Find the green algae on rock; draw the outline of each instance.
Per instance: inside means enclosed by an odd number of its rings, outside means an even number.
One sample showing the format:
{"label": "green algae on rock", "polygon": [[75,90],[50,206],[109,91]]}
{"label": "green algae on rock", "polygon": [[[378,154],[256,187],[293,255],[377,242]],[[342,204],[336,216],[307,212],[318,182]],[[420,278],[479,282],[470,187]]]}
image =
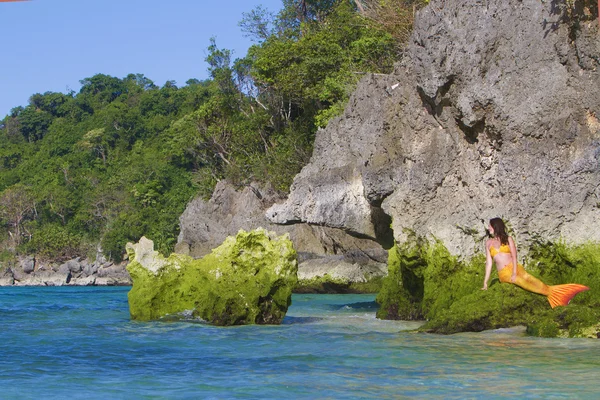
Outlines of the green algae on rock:
{"label": "green algae on rock", "polygon": [[133,286],[128,296],[131,318],[137,320],[153,320],[163,318],[200,318],[212,324],[221,326],[251,324],[279,324],[283,319],[291,302],[292,290],[297,282],[297,260],[296,253],[287,235],[278,237],[260,228],[250,232],[240,230],[235,237],[229,237],[202,260],[175,253],[166,258],[153,249],[153,242],[144,237],[136,244],[128,243],[127,248],[130,262],[127,268],[133,280]]}
{"label": "green algae on rock", "polygon": [[428,322],[419,329],[427,332],[447,334],[470,331],[479,331],[519,325],[526,325],[528,335],[548,337],[597,337],[600,325],[600,244],[594,243],[570,246],[563,243],[538,242],[530,248],[525,266],[528,271],[550,285],[575,282],[587,285],[591,290],[577,295],[569,306],[551,309],[545,297],[524,290],[514,285],[499,283],[494,267],[491,283],[487,291],[480,290],[483,282],[485,259],[484,254],[478,254],[466,261],[452,255],[440,241],[431,242],[409,234],[409,240],[402,244],[396,244],[389,252],[389,271],[377,300],[380,304],[378,319],[423,319]]}

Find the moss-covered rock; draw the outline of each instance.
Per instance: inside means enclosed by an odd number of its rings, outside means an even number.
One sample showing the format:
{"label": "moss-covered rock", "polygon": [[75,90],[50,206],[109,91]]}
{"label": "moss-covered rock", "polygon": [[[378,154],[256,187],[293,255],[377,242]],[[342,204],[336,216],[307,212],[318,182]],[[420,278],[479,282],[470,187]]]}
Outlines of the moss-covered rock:
{"label": "moss-covered rock", "polygon": [[466,261],[451,255],[440,241],[430,242],[410,234],[408,242],[391,248],[389,258],[389,272],[377,297],[380,307],[378,317],[384,319],[423,319],[428,321],[420,330],[446,334],[468,331],[479,331],[525,324],[530,335],[549,337],[597,337],[600,324],[600,244],[592,243],[570,247],[563,243],[538,242],[530,249],[526,269],[549,285],[565,283],[580,283],[591,287],[589,291],[578,294],[567,307],[551,308],[546,298],[524,290],[514,285],[499,283],[494,269],[488,291],[481,291],[486,258],[481,253]]}
{"label": "moss-covered rock", "polygon": [[142,238],[138,244],[127,244],[127,250],[130,262],[127,268],[133,280],[133,286],[128,295],[131,318],[137,320],[151,320],[163,318],[193,317],[202,319],[216,325],[267,324],[280,324],[291,302],[292,290],[297,282],[297,264],[296,253],[287,235],[279,237],[262,229],[249,232],[240,231],[235,237],[228,237],[223,244],[201,259],[196,260],[186,255],[173,254],[166,258],[154,250],[152,241]]}
{"label": "moss-covered rock", "polygon": [[423,319],[422,309],[423,295],[423,271],[426,267],[426,262],[422,254],[423,247],[421,243],[416,241],[410,241],[401,245],[395,244],[388,252],[388,275],[383,279],[382,288],[377,297],[377,302],[381,305],[376,316],[381,319],[406,320],[414,320]]}

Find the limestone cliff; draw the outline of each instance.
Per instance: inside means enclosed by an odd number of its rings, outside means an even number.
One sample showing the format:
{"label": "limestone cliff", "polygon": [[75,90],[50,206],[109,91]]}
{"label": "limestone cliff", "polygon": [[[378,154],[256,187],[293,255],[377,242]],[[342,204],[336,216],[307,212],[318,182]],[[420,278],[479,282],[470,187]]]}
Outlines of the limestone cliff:
{"label": "limestone cliff", "polygon": [[275,223],[285,224],[301,222],[339,228],[360,236],[372,238],[387,247],[394,240],[403,242],[407,232],[440,239],[453,254],[470,255],[481,249],[485,220],[495,216],[505,217],[523,248],[536,235],[551,240],[562,238],[571,243],[600,241],[600,180],[600,33],[589,9],[566,9],[561,2],[533,0],[433,0],[416,17],[414,32],[405,57],[392,75],[364,77],[343,114],[318,133],[311,161],[295,179],[287,200],[270,208],[267,217]]}

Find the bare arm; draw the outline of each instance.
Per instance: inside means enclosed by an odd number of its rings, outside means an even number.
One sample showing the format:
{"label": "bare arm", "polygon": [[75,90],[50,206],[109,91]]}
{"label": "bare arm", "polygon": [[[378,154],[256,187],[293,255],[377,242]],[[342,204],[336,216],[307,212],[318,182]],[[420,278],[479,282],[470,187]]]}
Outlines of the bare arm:
{"label": "bare arm", "polygon": [[486,252],[486,259],[485,272],[484,283],[482,289],[483,290],[487,290],[488,286],[488,282],[491,274],[492,264],[493,266],[493,260],[491,256],[489,248],[490,247],[490,243],[491,242],[487,241],[485,246]]}
{"label": "bare arm", "polygon": [[517,253],[516,246],[512,238],[510,237],[509,236],[508,241],[512,259],[513,271],[511,278],[511,282],[513,283],[516,281],[517,271]]}

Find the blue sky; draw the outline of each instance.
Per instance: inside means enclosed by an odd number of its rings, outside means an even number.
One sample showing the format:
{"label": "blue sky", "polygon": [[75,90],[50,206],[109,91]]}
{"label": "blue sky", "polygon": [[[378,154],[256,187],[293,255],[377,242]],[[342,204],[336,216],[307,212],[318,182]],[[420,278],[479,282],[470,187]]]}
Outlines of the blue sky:
{"label": "blue sky", "polygon": [[234,50],[233,58],[242,57],[252,43],[237,26],[243,14],[260,5],[274,12],[281,10],[282,0],[163,0],[34,0],[26,2],[0,3],[0,34],[3,46],[0,64],[0,120],[14,107],[27,105],[29,98],[33,93],[79,91],[80,80],[101,73],[122,78],[131,73],[142,73],[161,87],[167,80],[174,80],[182,87],[189,78],[203,79],[207,77],[205,58],[210,38],[214,35],[218,47]]}

